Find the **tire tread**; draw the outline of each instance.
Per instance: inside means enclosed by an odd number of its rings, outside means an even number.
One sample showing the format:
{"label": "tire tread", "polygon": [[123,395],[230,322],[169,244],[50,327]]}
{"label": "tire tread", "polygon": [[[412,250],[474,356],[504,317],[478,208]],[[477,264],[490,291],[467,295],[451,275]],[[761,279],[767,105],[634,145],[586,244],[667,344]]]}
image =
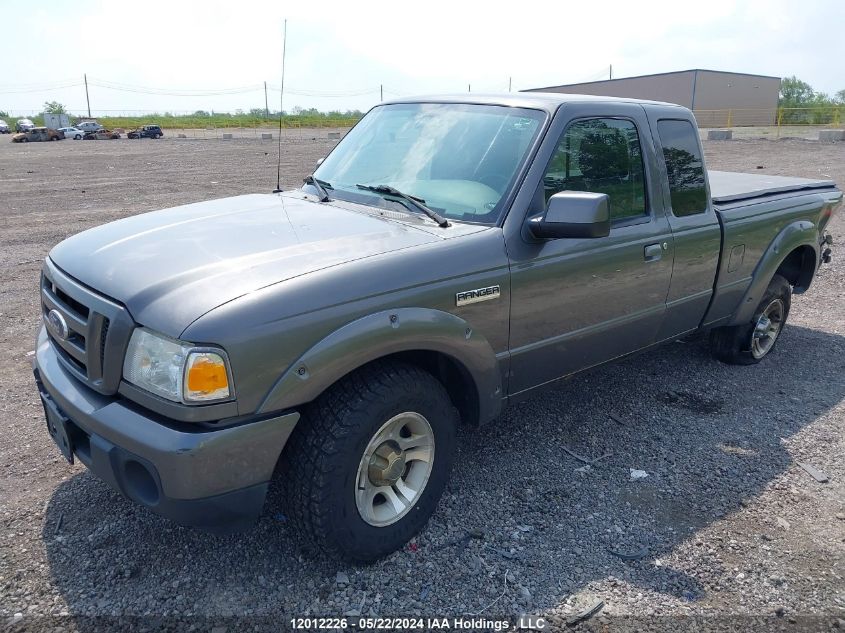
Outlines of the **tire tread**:
{"label": "tire tread", "polygon": [[[792,288],[787,279],[776,273],[769,284],[758,306],[750,323],[716,328],[711,331],[710,336],[711,353],[716,359],[728,364],[741,365],[750,365],[758,363],[769,354],[771,350],[762,358],[756,359],[747,347],[752,328],[763,308],[767,304],[774,298],[780,296],[784,301],[785,312],[784,317],[784,327],[791,307]],[[783,334],[782,328],[777,339]]]}
{"label": "tire tread", "polygon": [[374,402],[387,399],[398,383],[417,384],[439,391],[448,400],[444,387],[432,375],[418,367],[394,361],[382,361],[366,366],[342,379],[319,398],[305,408],[303,418],[298,424],[284,451],[281,471],[284,497],[289,508],[291,525],[303,540],[331,555],[363,561],[373,560],[379,555],[378,550],[349,553],[341,549],[335,537],[335,521],[330,511],[329,496],[341,475],[331,458],[339,453],[345,444],[354,442],[360,416],[364,415]]}

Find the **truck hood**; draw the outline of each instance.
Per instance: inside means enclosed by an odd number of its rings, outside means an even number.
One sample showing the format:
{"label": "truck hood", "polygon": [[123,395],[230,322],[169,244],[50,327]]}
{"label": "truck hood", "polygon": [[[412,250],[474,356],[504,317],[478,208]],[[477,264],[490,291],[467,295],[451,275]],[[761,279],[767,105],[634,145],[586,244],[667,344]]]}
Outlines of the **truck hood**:
{"label": "truck hood", "polygon": [[421,228],[331,204],[319,204],[295,195],[254,194],[202,202],[130,217],[82,232],[58,244],[50,253],[51,260],[65,272],[91,288],[125,305],[138,323],[177,338],[191,322],[214,308],[266,286],[339,264],[439,240],[437,236]]}

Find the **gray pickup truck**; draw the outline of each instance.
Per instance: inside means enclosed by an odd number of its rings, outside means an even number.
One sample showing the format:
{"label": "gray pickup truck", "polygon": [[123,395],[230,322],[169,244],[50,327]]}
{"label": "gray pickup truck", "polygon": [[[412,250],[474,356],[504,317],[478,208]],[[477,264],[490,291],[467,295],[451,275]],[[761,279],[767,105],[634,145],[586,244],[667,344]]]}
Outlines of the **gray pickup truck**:
{"label": "gray pickup truck", "polygon": [[735,364],[754,364],[770,354],[787,321],[792,294],[804,292],[831,251],[826,226],[843,197],[830,181],[705,171],[696,122],[688,109],[668,104],[611,98],[532,94],[399,100],[374,107],[295,190],[214,200],[131,217],[83,232],[55,246],[44,263],[40,287],[44,325],[38,335],[34,372],[50,432],[67,460],[77,459],[130,500],[181,523],[216,531],[247,526],[261,514],[270,480],[277,473],[292,522],[307,540],[336,555],[367,562],[397,549],[422,528],[436,507],[453,465],[457,424],[485,425],[506,405],[577,372],[697,331],[708,332],[716,359]]}

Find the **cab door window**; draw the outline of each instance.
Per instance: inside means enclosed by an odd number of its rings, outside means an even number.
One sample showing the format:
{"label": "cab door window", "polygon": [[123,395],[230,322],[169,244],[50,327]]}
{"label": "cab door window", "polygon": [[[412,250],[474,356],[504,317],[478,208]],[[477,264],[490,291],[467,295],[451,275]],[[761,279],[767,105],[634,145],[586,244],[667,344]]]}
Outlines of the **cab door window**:
{"label": "cab door window", "polygon": [[611,221],[618,221],[647,216],[643,155],[637,129],[631,120],[607,118],[595,118],[576,121],[569,126],[559,142],[543,180],[546,203],[553,194],[565,191],[579,191],[608,194],[609,198]]}

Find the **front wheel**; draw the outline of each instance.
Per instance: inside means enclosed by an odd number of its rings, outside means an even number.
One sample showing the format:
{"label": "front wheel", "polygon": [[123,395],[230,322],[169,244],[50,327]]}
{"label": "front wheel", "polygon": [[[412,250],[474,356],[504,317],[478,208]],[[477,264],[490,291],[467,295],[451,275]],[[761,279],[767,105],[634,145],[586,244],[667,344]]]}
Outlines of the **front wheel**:
{"label": "front wheel", "polygon": [[346,559],[361,562],[371,562],[398,549],[423,528],[434,511],[447,482],[454,457],[455,437],[458,415],[441,383],[430,374],[415,366],[393,362],[383,362],[370,365],[341,380],[314,403],[299,423],[282,457],[282,480],[292,522],[300,535],[318,548]]}
{"label": "front wheel", "polygon": [[775,275],[769,285],[752,318],[750,323],[740,325],[716,328],[710,334],[711,351],[718,360],[731,364],[749,365],[758,363],[772,351],[783,330],[791,307],[792,287],[784,277]]}

